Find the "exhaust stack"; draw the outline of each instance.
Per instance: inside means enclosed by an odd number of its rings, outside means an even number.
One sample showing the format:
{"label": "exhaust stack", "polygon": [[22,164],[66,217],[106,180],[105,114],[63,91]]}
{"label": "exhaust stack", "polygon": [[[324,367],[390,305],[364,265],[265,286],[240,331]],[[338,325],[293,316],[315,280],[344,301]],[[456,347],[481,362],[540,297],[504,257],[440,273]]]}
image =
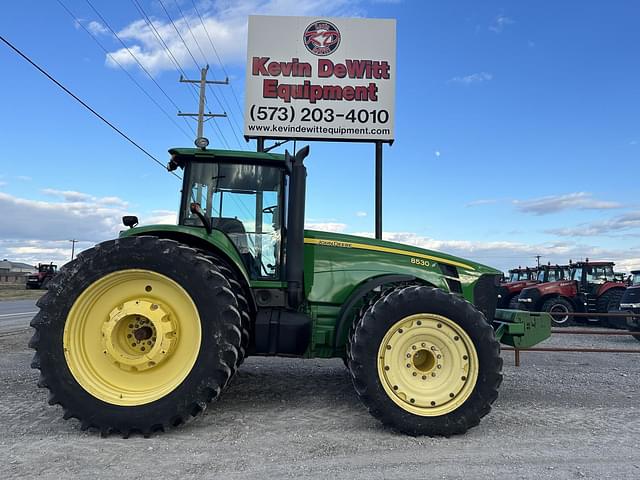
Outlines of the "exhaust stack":
{"label": "exhaust stack", "polygon": [[287,209],[288,220],[287,225],[286,271],[288,303],[290,308],[297,309],[302,303],[304,296],[304,230],[306,183],[307,170],[303,163],[309,152],[309,146],[305,146],[292,157],[286,150],[285,158],[291,170],[289,194]]}

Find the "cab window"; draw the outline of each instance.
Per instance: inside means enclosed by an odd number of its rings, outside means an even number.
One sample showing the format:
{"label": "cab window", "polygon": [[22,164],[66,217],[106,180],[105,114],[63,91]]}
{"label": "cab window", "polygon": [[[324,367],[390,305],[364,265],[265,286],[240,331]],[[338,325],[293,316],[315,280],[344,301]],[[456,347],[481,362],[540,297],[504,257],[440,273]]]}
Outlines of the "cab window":
{"label": "cab window", "polygon": [[206,216],[210,217],[213,228],[224,232],[236,246],[252,278],[280,278],[281,262],[281,232],[283,171],[279,168],[254,165],[197,163],[190,164],[190,185],[189,198],[185,204],[183,214],[183,224],[193,226],[202,226],[200,219],[190,212],[189,203],[198,203]]}

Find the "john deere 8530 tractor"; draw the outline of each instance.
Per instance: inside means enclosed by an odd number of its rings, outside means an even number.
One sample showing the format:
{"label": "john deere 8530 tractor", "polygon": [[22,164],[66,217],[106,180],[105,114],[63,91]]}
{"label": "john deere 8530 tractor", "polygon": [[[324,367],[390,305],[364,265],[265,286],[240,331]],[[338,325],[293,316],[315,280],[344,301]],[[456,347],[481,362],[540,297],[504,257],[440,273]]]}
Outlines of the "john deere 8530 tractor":
{"label": "john deere 8530 tractor", "polygon": [[82,427],[111,432],[148,434],[180,424],[202,412],[224,390],[247,355],[342,358],[348,366],[357,394],[373,416],[390,426],[408,434],[449,435],[463,432],[478,424],[496,398],[502,378],[498,340],[524,348],[547,337],[550,319],[530,312],[495,311],[500,272],[474,262],[414,247],[354,236],[304,230],[306,168],[303,163],[308,147],[293,155],[193,149],[172,149],[169,170],[183,169],[183,186],[178,225],[137,226],[135,216],[122,219],[129,230],[84,252],[61,269],[38,304],[41,310],[32,321],[35,332],[30,344],[36,351],[32,365],[41,371],[39,385],[50,390],[49,403],[62,405],[65,418],[79,418]]}

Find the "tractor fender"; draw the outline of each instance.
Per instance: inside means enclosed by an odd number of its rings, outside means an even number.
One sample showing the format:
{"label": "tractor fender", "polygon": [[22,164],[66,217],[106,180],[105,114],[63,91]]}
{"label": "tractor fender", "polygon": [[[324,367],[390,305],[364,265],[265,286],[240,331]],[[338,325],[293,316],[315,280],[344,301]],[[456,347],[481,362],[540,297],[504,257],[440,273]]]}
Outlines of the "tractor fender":
{"label": "tractor fender", "polygon": [[351,294],[348,299],[342,306],[339,312],[337,326],[336,326],[334,343],[335,348],[344,345],[352,319],[351,312],[356,304],[377,287],[389,284],[407,282],[417,282],[424,283],[424,281],[419,279],[415,276],[398,274],[388,274],[369,278],[359,285]]}
{"label": "tractor fender", "polygon": [[599,297],[605,293],[613,289],[618,289],[622,291],[623,291],[627,288],[626,287],[619,283],[611,282],[607,282],[601,286],[597,293],[598,298]]}
{"label": "tractor fender", "polygon": [[121,232],[120,236],[137,236],[148,235],[175,240],[196,249],[213,253],[227,260],[229,267],[234,270],[242,284],[247,295],[253,311],[257,311],[257,305],[250,284],[249,277],[239,252],[231,240],[223,233],[214,229],[212,234],[206,234],[203,229],[202,234],[195,234],[190,231],[188,232],[178,226],[157,225],[155,226],[138,227]]}

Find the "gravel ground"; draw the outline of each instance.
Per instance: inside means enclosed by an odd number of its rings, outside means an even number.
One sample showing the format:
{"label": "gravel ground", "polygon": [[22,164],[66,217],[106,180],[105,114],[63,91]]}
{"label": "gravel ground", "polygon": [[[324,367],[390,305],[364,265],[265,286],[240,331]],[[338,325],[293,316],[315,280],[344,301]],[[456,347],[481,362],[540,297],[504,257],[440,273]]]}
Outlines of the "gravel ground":
{"label": "gravel ground", "polygon": [[24,285],[9,285],[11,286],[4,285],[0,285],[0,301],[10,300],[29,299],[33,299],[38,300],[47,290],[33,290],[31,289],[27,290]]}
{"label": "gravel ground", "polygon": [[[264,358],[249,358],[221,399],[195,420],[181,428],[149,438],[101,438],[98,434],[80,431],[78,421],[62,421],[60,408],[46,405],[46,391],[36,387],[37,373],[29,368],[31,353],[27,348],[28,332],[0,337],[0,479],[32,477],[43,479],[106,477],[140,478],[152,475],[158,478],[343,478],[366,479],[399,478],[502,478],[507,479],[640,478],[640,357],[632,354],[523,353],[521,368],[514,367],[512,352],[505,352],[505,378],[499,399],[481,425],[462,436],[447,438],[410,438],[382,428],[359,403],[341,361]],[[628,337],[555,336],[548,344],[640,348],[640,343]]]}

